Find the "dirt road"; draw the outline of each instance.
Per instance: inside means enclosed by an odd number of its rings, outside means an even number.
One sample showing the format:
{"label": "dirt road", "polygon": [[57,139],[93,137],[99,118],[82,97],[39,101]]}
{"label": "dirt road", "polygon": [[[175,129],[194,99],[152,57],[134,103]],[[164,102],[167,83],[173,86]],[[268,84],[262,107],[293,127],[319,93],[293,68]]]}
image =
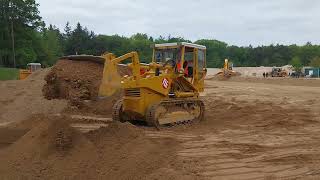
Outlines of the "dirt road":
{"label": "dirt road", "polygon": [[[30,120],[0,128],[0,174],[11,179],[27,178],[34,179],[61,179],[67,177],[91,179],[117,177],[117,179],[253,179],[320,179],[320,86],[317,80],[311,81],[272,79],[268,80],[236,78],[228,81],[206,80],[206,91],[202,96],[206,105],[206,114],[205,119],[202,123],[169,128],[158,131],[151,127],[112,124],[110,118],[89,116],[72,114],[61,111],[66,102],[60,100],[46,101],[41,96],[44,74],[32,80],[21,82],[10,81],[2,84],[0,90],[7,95],[0,97],[2,122],[16,122],[26,119]],[[56,118],[68,121],[76,119],[104,120],[104,128],[89,132],[85,130],[83,135],[67,128],[63,130],[65,126],[50,125]],[[72,146],[67,146],[67,151],[60,154],[61,143],[71,142]],[[22,113],[15,114],[17,106]],[[57,134],[60,139],[57,147],[56,140]],[[81,122],[72,126],[81,126]],[[94,124],[94,129],[100,126]],[[32,91],[28,92],[31,87]]]}

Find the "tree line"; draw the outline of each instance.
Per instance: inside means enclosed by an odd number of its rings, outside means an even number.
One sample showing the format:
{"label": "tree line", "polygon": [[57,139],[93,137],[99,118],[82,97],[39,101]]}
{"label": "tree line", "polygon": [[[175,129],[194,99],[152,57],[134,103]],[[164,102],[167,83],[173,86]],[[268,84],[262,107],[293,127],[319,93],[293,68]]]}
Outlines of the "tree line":
{"label": "tree line", "polygon": [[[0,0],[0,66],[24,68],[28,62],[38,62],[46,66],[54,65],[58,58],[65,55],[82,54],[100,55],[106,52],[111,52],[119,56],[131,51],[137,51],[142,62],[150,62],[152,54],[150,46],[156,43],[181,42],[193,42],[180,37],[174,37],[170,36],[166,37],[162,36],[155,38],[143,33],[138,33],[128,37],[116,35],[98,35],[84,27],[79,22],[75,27],[71,27],[68,22],[62,31],[53,25],[46,26],[39,14],[38,5],[34,0]],[[291,64],[297,67],[312,65],[320,68],[320,46],[307,43],[303,46],[293,45],[275,45],[252,47],[251,45],[246,47],[240,47],[228,44],[224,42],[212,39],[202,39],[194,42],[203,45],[207,46],[207,63],[208,67],[222,67],[225,58],[230,59],[235,66],[281,66]]]}

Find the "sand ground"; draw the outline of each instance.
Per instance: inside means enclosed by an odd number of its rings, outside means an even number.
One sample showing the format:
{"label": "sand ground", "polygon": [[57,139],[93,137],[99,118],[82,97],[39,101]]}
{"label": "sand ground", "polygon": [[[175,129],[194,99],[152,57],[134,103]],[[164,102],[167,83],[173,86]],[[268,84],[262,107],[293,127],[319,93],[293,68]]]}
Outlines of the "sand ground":
{"label": "sand ground", "polygon": [[[103,178],[130,179],[245,179],[320,179],[320,81],[316,80],[284,79],[238,78],[221,81],[213,79],[206,80],[206,89],[201,98],[206,102],[206,113],[205,120],[201,123],[168,128],[158,131],[151,127],[126,125],[122,127],[133,133],[129,133],[117,130],[114,136],[108,130],[106,134],[92,136],[96,131],[87,133],[74,144],[73,150],[63,156],[59,155],[41,156],[34,162],[34,155],[22,153],[24,145],[29,148],[24,152],[38,153],[32,149],[39,149],[39,143],[25,143],[30,142],[28,138],[42,138],[35,134],[47,130],[39,128],[39,123],[62,113],[67,103],[63,100],[46,100],[42,97],[41,90],[46,70],[24,81],[14,81],[0,82],[0,118],[2,125],[0,132],[0,176],[15,179],[21,178],[30,179],[59,179],[64,178],[79,179],[75,172],[80,173],[82,177],[94,179]],[[99,143],[91,139],[99,137]],[[110,116],[105,115],[106,120],[110,121]],[[63,115],[66,116],[71,117],[70,113]],[[108,144],[109,140],[113,145]]]}

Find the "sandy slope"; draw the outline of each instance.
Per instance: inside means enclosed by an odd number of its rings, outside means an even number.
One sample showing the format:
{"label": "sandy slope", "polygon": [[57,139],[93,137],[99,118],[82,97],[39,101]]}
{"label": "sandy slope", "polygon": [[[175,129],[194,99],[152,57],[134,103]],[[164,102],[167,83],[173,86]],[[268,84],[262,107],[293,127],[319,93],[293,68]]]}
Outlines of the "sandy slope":
{"label": "sandy slope", "polygon": [[25,80],[17,81],[18,80],[6,81],[0,81],[0,124],[9,122],[25,120],[32,114],[38,114],[42,113],[49,114],[53,114],[61,112],[65,108],[67,103],[65,101],[57,100],[50,101],[45,99],[42,95],[42,87],[45,83],[44,76],[48,73],[49,69],[45,69],[37,72],[33,74]]}

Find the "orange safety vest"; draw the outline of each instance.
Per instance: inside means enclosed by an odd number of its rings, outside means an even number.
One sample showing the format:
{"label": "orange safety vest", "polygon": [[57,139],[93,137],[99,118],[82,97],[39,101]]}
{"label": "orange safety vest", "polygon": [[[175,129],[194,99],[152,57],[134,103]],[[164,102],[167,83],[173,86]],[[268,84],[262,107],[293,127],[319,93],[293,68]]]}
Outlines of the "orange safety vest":
{"label": "orange safety vest", "polygon": [[140,70],[140,75],[142,75],[146,73],[146,70],[142,68]]}
{"label": "orange safety vest", "polygon": [[[187,75],[188,75],[188,65],[187,65],[184,70],[184,74]],[[178,70],[182,69],[181,68],[181,62],[180,62],[176,64],[178,65],[177,66]],[[186,62],[186,61],[185,60],[185,62]]]}

